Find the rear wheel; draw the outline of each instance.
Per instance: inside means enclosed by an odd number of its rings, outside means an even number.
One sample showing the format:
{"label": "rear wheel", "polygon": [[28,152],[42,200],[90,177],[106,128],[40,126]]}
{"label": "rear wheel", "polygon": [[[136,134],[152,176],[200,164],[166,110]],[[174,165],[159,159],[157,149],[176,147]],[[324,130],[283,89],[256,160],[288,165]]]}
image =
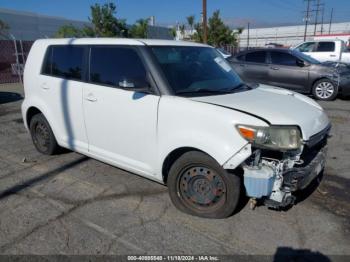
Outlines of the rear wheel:
{"label": "rear wheel", "polygon": [[224,218],[230,216],[234,211],[238,203],[240,192],[240,178],[233,174],[229,173],[225,170],[211,157],[201,152],[193,151],[184,154],[174,163],[169,172],[168,183],[169,193],[172,201],[175,206],[182,211],[192,215],[208,218]]}
{"label": "rear wheel", "polygon": [[52,155],[58,152],[59,147],[56,140],[51,128],[48,122],[44,116],[44,115],[40,113],[33,116],[30,122],[30,131],[33,143],[36,148],[40,153],[48,155]]}
{"label": "rear wheel", "polygon": [[333,100],[337,97],[338,91],[338,87],[335,83],[330,80],[326,79],[321,79],[314,84],[313,89],[313,94],[316,99],[325,101],[329,101]]}

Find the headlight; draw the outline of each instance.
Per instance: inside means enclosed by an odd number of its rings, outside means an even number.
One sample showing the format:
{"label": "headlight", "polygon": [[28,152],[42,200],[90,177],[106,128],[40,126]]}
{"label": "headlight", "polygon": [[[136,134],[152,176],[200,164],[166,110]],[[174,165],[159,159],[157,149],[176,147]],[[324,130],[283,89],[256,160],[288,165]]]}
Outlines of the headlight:
{"label": "headlight", "polygon": [[278,126],[262,127],[241,125],[237,125],[237,128],[242,137],[249,141],[254,145],[258,147],[266,148],[276,150],[295,150],[301,147],[301,136],[299,128],[295,126]]}

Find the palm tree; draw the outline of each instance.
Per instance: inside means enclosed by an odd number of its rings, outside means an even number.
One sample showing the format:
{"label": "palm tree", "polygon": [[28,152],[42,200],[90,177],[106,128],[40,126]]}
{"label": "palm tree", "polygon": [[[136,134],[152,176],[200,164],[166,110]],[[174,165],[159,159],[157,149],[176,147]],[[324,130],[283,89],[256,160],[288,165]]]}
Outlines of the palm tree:
{"label": "palm tree", "polygon": [[181,25],[179,26],[181,27],[179,27],[182,38],[182,39],[185,38],[185,25],[183,24]]}
{"label": "palm tree", "polygon": [[191,35],[193,34],[193,30],[195,21],[195,17],[196,16],[192,15],[190,16],[189,16],[185,19],[187,19],[187,22],[190,27],[191,31]]}

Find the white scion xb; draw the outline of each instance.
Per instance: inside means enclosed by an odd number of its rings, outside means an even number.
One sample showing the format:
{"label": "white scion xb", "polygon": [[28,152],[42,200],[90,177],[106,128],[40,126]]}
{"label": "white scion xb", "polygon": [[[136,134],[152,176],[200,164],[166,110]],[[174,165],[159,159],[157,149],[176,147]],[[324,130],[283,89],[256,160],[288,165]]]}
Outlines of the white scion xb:
{"label": "white scion xb", "polygon": [[305,188],[313,180],[321,174],[325,164],[327,139],[330,128],[330,123],[323,109],[311,99],[293,92],[270,86],[249,86],[242,82],[230,66],[214,48],[206,45],[186,42],[160,40],[102,39],[48,39],[35,41],[28,57],[24,74],[25,99],[22,105],[22,112],[25,125],[30,132],[36,149],[45,154],[54,154],[61,146],[167,185],[174,205],[184,212],[203,217],[222,218],[231,215],[237,206],[242,192],[252,199],[274,208],[280,208],[293,204],[295,191]]}

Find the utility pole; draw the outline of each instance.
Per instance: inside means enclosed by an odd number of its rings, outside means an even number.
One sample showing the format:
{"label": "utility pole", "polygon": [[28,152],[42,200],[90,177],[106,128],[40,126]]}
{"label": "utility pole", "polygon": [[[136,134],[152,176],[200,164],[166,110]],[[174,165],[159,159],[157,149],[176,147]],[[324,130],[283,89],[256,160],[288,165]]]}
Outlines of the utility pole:
{"label": "utility pole", "polygon": [[321,36],[323,34],[324,28],[324,18],[325,8],[325,4],[323,4],[322,12],[321,27]]}
{"label": "utility pole", "polygon": [[208,38],[207,25],[207,0],[203,0],[203,11],[202,9],[203,13],[203,42],[206,43],[207,43]]}
{"label": "utility pole", "polygon": [[306,41],[307,31],[309,21],[310,17],[310,9],[311,1],[314,1],[312,0],[305,0],[303,1],[307,1],[307,5],[306,16],[304,19],[305,19],[305,28],[304,37],[304,41]]}
{"label": "utility pole", "polygon": [[248,22],[247,31],[248,35],[247,36],[247,49],[249,49],[250,41],[250,22]]}
{"label": "utility pole", "polygon": [[331,12],[331,14],[329,26],[329,34],[331,34],[331,28],[333,20],[333,13],[334,9],[332,7]]}
{"label": "utility pole", "polygon": [[316,8],[315,13],[316,11],[315,18],[314,31],[314,35],[316,35],[317,31],[318,17],[320,9],[321,3],[320,5],[320,0],[317,0]]}

